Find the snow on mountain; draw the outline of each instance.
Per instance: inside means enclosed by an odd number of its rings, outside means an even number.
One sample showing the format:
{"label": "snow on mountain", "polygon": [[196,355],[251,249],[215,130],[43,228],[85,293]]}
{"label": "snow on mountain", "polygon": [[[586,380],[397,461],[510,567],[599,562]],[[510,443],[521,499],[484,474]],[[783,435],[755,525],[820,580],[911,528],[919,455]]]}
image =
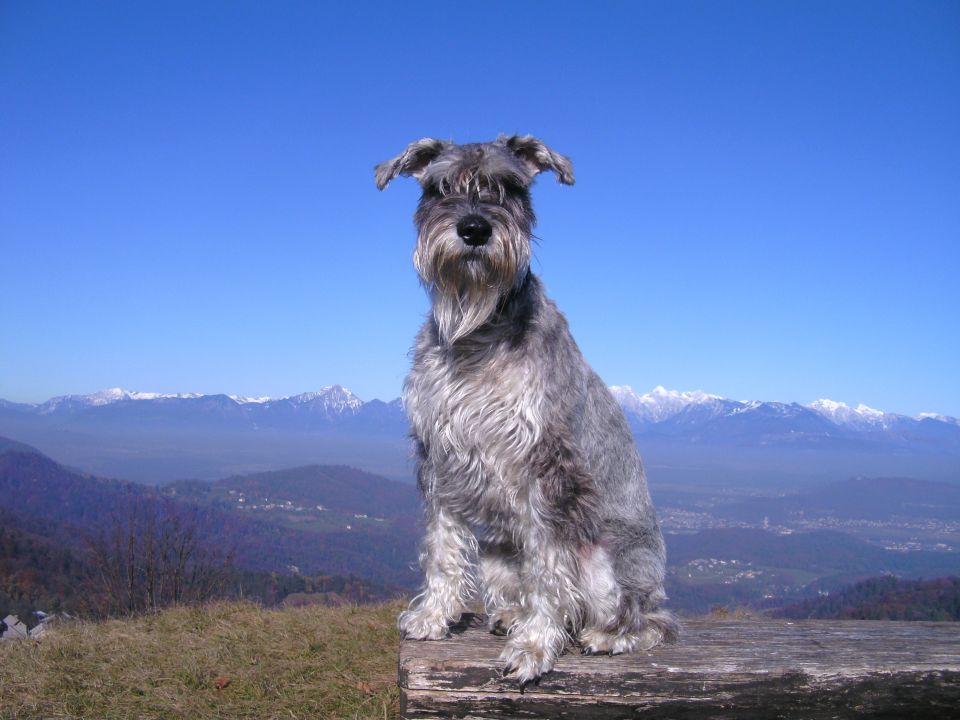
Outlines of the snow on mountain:
{"label": "snow on mountain", "polygon": [[956,426],[960,426],[960,418],[952,417],[940,414],[925,412],[926,413],[921,413],[915,418],[918,420],[933,420]]}
{"label": "snow on mountain", "polygon": [[615,398],[624,410],[639,416],[650,422],[657,423],[668,419],[694,405],[714,406],[720,401],[725,401],[720,396],[712,395],[699,391],[677,391],[667,390],[662,386],[658,386],[648,393],[639,396],[630,386],[611,386],[610,389]]}
{"label": "snow on mountain", "polygon": [[851,407],[844,403],[828,399],[820,399],[808,405],[793,403],[758,401],[736,401],[700,391],[684,391],[668,390],[660,386],[645,394],[639,394],[628,386],[612,386],[610,390],[627,415],[628,420],[635,432],[655,431],[673,433],[687,431],[715,420],[755,417],[757,423],[769,423],[779,418],[785,422],[794,422],[797,428],[806,432],[824,432],[829,426],[821,426],[819,431],[813,418],[821,417],[841,430],[857,432],[895,431],[914,426],[919,420],[928,419],[960,427],[960,419],[928,413],[912,418],[892,413],[886,413],[863,404]]}
{"label": "snow on mountain", "polygon": [[274,399],[268,396],[256,397],[249,397],[237,395],[229,395],[228,397],[235,402],[242,405],[247,404],[262,404],[270,402]]}
{"label": "snow on mountain", "polygon": [[151,400],[177,398],[197,398],[202,396],[198,393],[187,393],[167,394],[148,392],[130,391],[119,388],[111,388],[84,395],[69,395],[54,397],[37,407],[42,414],[52,412],[63,406],[99,407],[126,400]]}
{"label": "snow on mountain", "polygon": [[[165,399],[193,399],[207,397],[201,393],[166,393],[131,391],[120,388],[110,388],[89,394],[57,396],[37,406],[23,405],[23,407],[34,407],[40,412],[46,414],[65,407],[100,407],[123,401],[147,401]],[[329,385],[319,390],[281,398],[273,398],[268,396],[252,397],[237,395],[227,396],[239,405],[264,405],[272,402],[287,401],[295,405],[315,404],[332,413],[356,413],[365,403],[349,390],[339,385]],[[12,407],[17,404],[3,402]]]}
{"label": "snow on mountain", "polygon": [[871,428],[885,428],[890,426],[899,416],[872,408],[864,404],[860,404],[854,409],[844,403],[827,399],[820,399],[807,406],[838,425],[843,425],[866,429]]}
{"label": "snow on mountain", "polygon": [[354,414],[365,404],[349,390],[339,385],[330,385],[322,388],[318,391],[299,394],[285,399],[294,404],[316,404],[331,412],[339,414],[346,412]]}
{"label": "snow on mountain", "polygon": [[[713,420],[757,413],[765,417],[788,417],[810,411],[840,428],[860,432],[893,431],[926,420],[959,427],[960,420],[940,414],[922,413],[914,418],[878,410],[863,404],[852,407],[843,402],[822,398],[808,405],[758,401],[737,401],[701,391],[677,391],[658,386],[643,395],[626,385],[609,387],[612,393],[627,415],[632,427],[637,431],[653,428],[674,432],[702,425]],[[233,395],[227,396],[236,404],[257,413],[258,419],[273,408],[284,407],[291,411],[332,420],[342,417],[351,417],[370,411],[380,413],[387,411],[402,414],[402,404],[395,400],[374,411],[371,403],[365,402],[341,385],[333,384],[317,390],[280,398]],[[131,391],[120,388],[111,388],[84,395],[68,395],[56,397],[38,405],[15,403],[0,400],[0,407],[45,415],[87,408],[98,408],[121,402],[190,399],[210,397],[199,393],[164,393]]]}

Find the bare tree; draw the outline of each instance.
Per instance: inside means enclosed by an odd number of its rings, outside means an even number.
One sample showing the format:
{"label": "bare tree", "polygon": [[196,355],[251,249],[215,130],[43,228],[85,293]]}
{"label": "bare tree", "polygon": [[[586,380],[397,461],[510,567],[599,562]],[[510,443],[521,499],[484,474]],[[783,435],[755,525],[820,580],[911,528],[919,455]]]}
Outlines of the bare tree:
{"label": "bare tree", "polygon": [[124,506],[112,515],[108,526],[85,538],[94,571],[91,580],[90,607],[97,614],[132,614],[172,604],[201,602],[217,596],[223,589],[233,558],[216,548],[210,538],[203,535],[200,509],[184,507],[164,498],[139,496],[130,498]]}

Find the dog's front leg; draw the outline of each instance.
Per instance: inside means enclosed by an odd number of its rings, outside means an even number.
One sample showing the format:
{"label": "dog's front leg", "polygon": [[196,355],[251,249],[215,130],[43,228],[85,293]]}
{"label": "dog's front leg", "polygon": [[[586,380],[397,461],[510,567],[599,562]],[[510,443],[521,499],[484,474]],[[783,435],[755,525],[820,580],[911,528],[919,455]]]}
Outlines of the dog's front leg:
{"label": "dog's front leg", "polygon": [[420,555],[420,564],[426,578],[422,592],[413,599],[408,610],[400,614],[397,625],[405,638],[424,640],[442,639],[448,635],[448,625],[459,618],[473,594],[475,587],[471,561],[476,552],[476,540],[468,527],[436,503],[428,500],[426,507],[426,532]]}
{"label": "dog's front leg", "polygon": [[521,582],[525,591],[522,596],[520,617],[511,629],[507,644],[501,655],[505,675],[514,673],[521,686],[534,682],[551,670],[567,644],[569,636],[565,626],[576,624],[579,593],[576,589],[577,564],[572,552],[548,529],[538,527],[529,532],[522,551],[521,570]]}
{"label": "dog's front leg", "polygon": [[582,470],[570,443],[564,440],[562,431],[547,433],[553,441],[539,444],[530,453],[531,473],[535,479],[530,485],[520,534],[521,612],[501,657],[505,664],[505,673],[515,672],[521,686],[534,681],[551,670],[570,638],[568,631],[578,632],[581,625],[584,603],[580,558],[581,549],[595,542],[597,535],[597,514],[593,504],[594,493],[589,477]]}

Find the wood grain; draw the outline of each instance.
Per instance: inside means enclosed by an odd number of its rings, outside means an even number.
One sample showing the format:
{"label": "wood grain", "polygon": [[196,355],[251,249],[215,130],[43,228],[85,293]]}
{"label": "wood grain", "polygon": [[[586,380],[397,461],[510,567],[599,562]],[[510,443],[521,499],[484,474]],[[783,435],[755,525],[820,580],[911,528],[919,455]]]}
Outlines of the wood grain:
{"label": "wood grain", "polygon": [[573,650],[561,657],[552,673],[521,692],[514,680],[501,677],[499,657],[505,638],[489,635],[479,617],[466,616],[448,640],[433,642],[403,641],[400,646],[399,677],[404,718],[757,718],[911,717],[960,718],[960,623],[853,621],[696,620],[687,622],[680,643],[645,653],[614,657],[586,657]]}

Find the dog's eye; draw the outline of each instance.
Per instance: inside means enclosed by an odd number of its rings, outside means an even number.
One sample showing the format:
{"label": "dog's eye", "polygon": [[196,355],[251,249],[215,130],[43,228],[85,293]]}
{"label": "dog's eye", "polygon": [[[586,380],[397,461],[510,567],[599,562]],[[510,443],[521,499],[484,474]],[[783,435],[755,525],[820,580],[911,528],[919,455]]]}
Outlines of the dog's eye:
{"label": "dog's eye", "polygon": [[521,184],[513,181],[509,179],[505,179],[502,184],[504,194],[508,196],[523,196],[526,192],[526,188]]}

